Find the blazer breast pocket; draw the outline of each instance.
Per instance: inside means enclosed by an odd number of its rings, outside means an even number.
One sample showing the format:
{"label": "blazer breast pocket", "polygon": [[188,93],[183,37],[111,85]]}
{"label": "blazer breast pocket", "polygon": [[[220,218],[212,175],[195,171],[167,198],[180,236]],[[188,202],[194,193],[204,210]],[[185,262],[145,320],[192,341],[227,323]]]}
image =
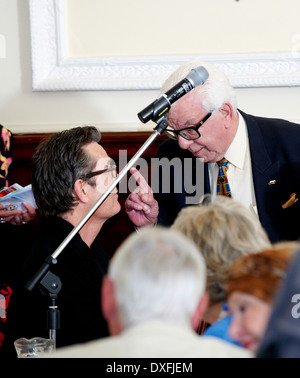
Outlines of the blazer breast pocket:
{"label": "blazer breast pocket", "polygon": [[292,193],[291,192],[290,197],[286,202],[282,204],[282,208],[285,209],[289,208],[295,204],[298,200],[299,199],[297,194],[296,193]]}

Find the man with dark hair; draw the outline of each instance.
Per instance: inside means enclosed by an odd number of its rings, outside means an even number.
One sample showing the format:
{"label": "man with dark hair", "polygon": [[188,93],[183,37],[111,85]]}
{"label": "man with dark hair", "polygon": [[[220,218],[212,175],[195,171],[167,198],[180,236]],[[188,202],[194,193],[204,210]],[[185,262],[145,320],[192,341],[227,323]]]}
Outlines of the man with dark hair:
{"label": "man with dark hair", "polygon": [[[33,157],[32,178],[32,188],[38,208],[42,216],[42,233],[28,257],[22,272],[21,285],[13,301],[8,318],[11,342],[20,337],[48,337],[45,318],[48,307],[51,303],[49,295],[43,296],[36,286],[30,294],[25,292],[24,286],[35,274],[47,258],[51,255],[83,218],[106,190],[117,175],[116,168],[113,161],[99,143],[101,135],[95,127],[87,126],[75,128],[54,134],[39,145]],[[57,347],[90,340],[109,335],[101,312],[100,299],[100,292],[103,276],[107,273],[108,257],[96,238],[105,222],[120,211],[117,189],[115,188],[60,254],[55,265],[51,264],[50,271],[61,279],[62,287],[56,302],[61,315],[61,326],[57,333]],[[135,217],[139,217],[139,226],[150,224],[157,218],[158,207],[152,195],[145,195],[142,189],[139,194],[143,209],[131,215],[130,219],[135,223]],[[134,170],[134,176],[139,181],[143,179],[138,171]],[[143,211],[151,204],[151,211]]]}

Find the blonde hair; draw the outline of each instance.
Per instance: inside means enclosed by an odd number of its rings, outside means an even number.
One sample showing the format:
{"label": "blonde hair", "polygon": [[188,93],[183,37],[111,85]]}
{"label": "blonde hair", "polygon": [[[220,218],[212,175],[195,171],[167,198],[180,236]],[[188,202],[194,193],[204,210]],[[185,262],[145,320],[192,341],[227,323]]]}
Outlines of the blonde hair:
{"label": "blonde hair", "polygon": [[207,290],[210,296],[210,304],[213,305],[226,299],[226,287],[228,272],[232,264],[238,257],[258,252],[265,248],[269,248],[271,244],[265,231],[262,227],[257,217],[251,213],[248,209],[238,202],[223,196],[217,196],[215,200],[207,205],[200,205],[190,206],[181,210],[172,227],[181,232],[195,243],[199,248],[206,262],[207,270]]}

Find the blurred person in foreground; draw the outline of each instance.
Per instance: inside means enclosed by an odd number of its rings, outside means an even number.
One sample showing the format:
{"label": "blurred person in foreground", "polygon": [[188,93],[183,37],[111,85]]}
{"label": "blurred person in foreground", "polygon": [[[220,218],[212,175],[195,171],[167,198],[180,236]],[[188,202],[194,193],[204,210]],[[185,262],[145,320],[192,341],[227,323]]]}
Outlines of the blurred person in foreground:
{"label": "blurred person in foreground", "polygon": [[[20,279],[20,286],[15,296],[12,296],[12,304],[9,310],[8,323],[11,342],[21,337],[47,337],[46,314],[51,303],[49,295],[42,295],[37,284],[31,293],[23,288],[33,277],[48,257],[52,254],[95,204],[113,181],[117,174],[115,163],[99,143],[101,134],[94,126],[84,126],[70,129],[54,134],[39,145],[32,159],[32,188],[38,208],[42,216],[42,228],[41,235],[32,249],[24,265]],[[61,315],[60,328],[57,332],[57,347],[108,336],[107,324],[102,315],[99,298],[103,276],[107,273],[108,257],[101,245],[101,235],[98,237],[100,231],[105,222],[121,210],[116,187],[71,240],[57,258],[57,263],[50,266],[50,271],[61,279],[62,287],[56,302]],[[132,173],[140,185],[139,199],[143,209],[130,214],[134,224],[140,226],[149,224],[157,215],[157,207],[145,180],[134,168]],[[153,204],[150,211],[148,203]],[[134,221],[138,218],[138,224]]]}
{"label": "blurred person in foreground", "polygon": [[229,336],[228,331],[232,317],[228,308],[226,298],[226,287],[229,269],[235,260],[239,257],[258,252],[265,248],[272,247],[267,235],[256,216],[252,213],[242,204],[230,198],[222,196],[217,196],[213,199],[212,195],[206,195],[203,200],[203,203],[197,206],[190,206],[180,211],[172,227],[172,228],[181,232],[198,246],[200,252],[203,256],[206,264],[207,272],[207,276],[206,289],[209,296],[209,304],[203,316],[203,321],[209,325],[203,335],[215,336],[228,341],[239,344],[239,342],[234,340]]}
{"label": "blurred person in foreground", "polygon": [[279,243],[271,248],[262,251],[256,254],[241,257],[235,261],[230,270],[228,275],[227,292],[228,304],[233,316],[229,331],[230,336],[241,343],[244,347],[255,353],[257,352],[264,335],[272,310],[274,300],[286,276],[287,270],[295,253],[299,249],[299,244],[295,242]]}
{"label": "blurred person in foreground", "polygon": [[[1,244],[0,282],[0,356],[4,351],[4,345],[7,331],[6,326],[8,311],[11,295],[14,289],[19,272],[19,267],[22,265],[23,259],[26,255],[26,251],[30,249],[30,244],[31,240],[28,236],[28,226],[24,226],[36,218],[36,211],[32,205],[27,202],[22,202],[23,210],[5,207],[0,202],[0,222]],[[9,177],[9,172],[13,159],[13,137],[12,132],[0,124],[0,191],[0,199],[3,195],[3,190],[10,186]]]}
{"label": "blurred person in foreground", "polygon": [[102,291],[102,303],[103,313],[108,323],[111,337],[75,346],[60,349],[51,356],[55,358],[82,358],[86,357],[103,358],[150,358],[223,357],[248,357],[253,356],[244,349],[214,338],[208,337],[199,337],[194,330],[198,325],[207,304],[207,296],[205,292],[206,270],[204,261],[195,244],[176,231],[158,227],[154,228],[148,228],[132,235],[122,244],[111,259],[108,274],[103,280]]}
{"label": "blurred person in foreground", "polygon": [[286,277],[274,302],[270,319],[268,323],[266,331],[261,341],[260,346],[256,355],[257,358],[300,358],[300,330],[299,326],[300,308],[299,302],[300,300],[300,277],[299,273],[300,269],[300,251],[299,247],[297,252],[293,258],[288,269]]}

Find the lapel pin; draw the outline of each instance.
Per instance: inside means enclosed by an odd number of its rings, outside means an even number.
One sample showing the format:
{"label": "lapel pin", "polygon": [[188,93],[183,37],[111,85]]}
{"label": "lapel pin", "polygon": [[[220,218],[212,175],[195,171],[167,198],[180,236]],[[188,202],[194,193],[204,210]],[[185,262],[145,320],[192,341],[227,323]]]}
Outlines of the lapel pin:
{"label": "lapel pin", "polygon": [[275,185],[276,184],[276,180],[273,180],[269,181],[268,185]]}

